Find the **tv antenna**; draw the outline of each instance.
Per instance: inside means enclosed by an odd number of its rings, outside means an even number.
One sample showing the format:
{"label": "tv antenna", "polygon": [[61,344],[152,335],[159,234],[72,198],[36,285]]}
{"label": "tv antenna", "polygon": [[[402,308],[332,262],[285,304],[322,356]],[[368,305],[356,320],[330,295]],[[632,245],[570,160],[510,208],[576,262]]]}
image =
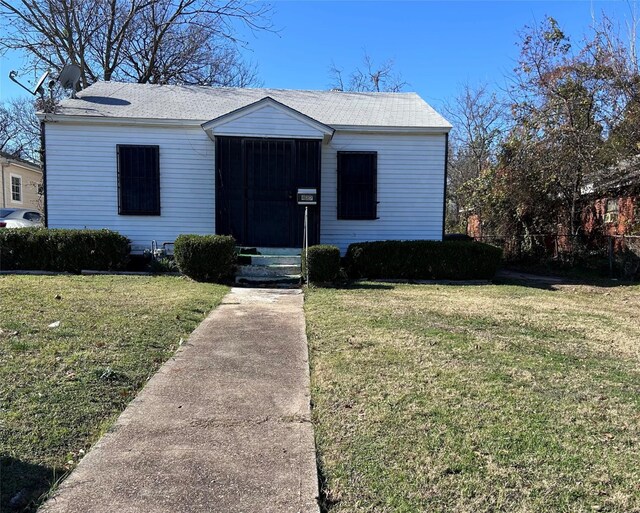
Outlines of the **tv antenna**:
{"label": "tv antenna", "polygon": [[71,98],[76,98],[76,91],[79,80],[81,75],[81,71],[80,67],[74,64],[69,64],[64,66],[58,78],[58,81],[63,88],[71,91]]}
{"label": "tv antenna", "polygon": [[38,94],[44,95],[44,89],[43,85],[49,74],[49,71],[45,71],[36,83],[36,85],[32,90],[17,80],[17,76],[19,75],[17,71],[10,71],[9,76],[10,80],[17,84],[24,89],[34,96]]}

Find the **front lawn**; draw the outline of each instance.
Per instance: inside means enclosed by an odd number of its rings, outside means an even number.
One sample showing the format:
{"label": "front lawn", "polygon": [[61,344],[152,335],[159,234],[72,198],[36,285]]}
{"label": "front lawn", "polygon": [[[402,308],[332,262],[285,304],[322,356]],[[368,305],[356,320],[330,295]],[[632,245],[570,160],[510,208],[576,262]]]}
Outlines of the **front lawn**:
{"label": "front lawn", "polygon": [[361,284],[344,290],[309,289],[305,304],[312,370],[313,417],[322,475],[324,511],[339,512],[581,512],[585,511],[640,512],[640,286],[606,288],[563,286],[555,291],[512,285],[464,286]]}
{"label": "front lawn", "polygon": [[[86,276],[0,276],[0,512],[33,511],[42,496],[55,482],[71,470],[84,453],[103,433],[147,380],[221,299],[228,289],[220,285],[200,284],[178,277]],[[48,326],[59,321],[59,327]]]}

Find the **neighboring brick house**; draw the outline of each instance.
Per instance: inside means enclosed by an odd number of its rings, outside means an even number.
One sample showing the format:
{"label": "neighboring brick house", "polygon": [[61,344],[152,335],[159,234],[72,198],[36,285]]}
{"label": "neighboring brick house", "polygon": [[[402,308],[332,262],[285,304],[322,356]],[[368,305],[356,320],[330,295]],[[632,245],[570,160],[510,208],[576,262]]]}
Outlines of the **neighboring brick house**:
{"label": "neighboring brick house", "polygon": [[42,204],[42,172],[39,165],[0,151],[0,208],[24,208],[41,210]]}
{"label": "neighboring brick house", "polygon": [[[640,236],[640,155],[619,165],[614,177],[588,186],[583,190],[584,204],[582,211],[582,227],[587,240],[595,240],[607,236],[625,236],[630,237]],[[616,239],[616,248],[621,248],[624,243],[621,237]]]}
{"label": "neighboring brick house", "polygon": [[583,227],[586,234],[592,234],[596,230],[605,235],[640,235],[640,196],[636,193],[630,193],[627,195],[622,191],[617,194],[613,193],[593,199],[583,210]]}
{"label": "neighboring brick house", "polygon": [[[556,258],[561,253],[571,253],[574,240],[587,244],[588,248],[606,253],[611,245],[616,254],[634,254],[640,257],[640,154],[609,169],[604,178],[600,178],[585,186],[582,191],[581,230],[576,240],[568,234],[566,224],[558,224],[555,230],[534,235],[539,248],[544,248],[547,254]],[[477,240],[491,240],[500,241],[504,244],[505,254],[518,255],[518,243],[519,237],[508,234],[485,234],[483,219],[477,214],[473,213],[467,216],[467,234]]]}

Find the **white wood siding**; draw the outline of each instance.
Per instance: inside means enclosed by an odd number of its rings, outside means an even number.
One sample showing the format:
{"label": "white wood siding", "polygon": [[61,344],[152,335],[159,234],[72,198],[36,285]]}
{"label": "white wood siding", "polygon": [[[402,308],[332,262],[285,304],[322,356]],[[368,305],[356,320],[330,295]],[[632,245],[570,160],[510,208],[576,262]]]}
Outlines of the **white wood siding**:
{"label": "white wood siding", "polygon": [[321,139],[324,135],[321,131],[306,123],[271,105],[267,105],[255,111],[221,124],[212,130],[215,135],[261,137],[311,138]]}
{"label": "white wood siding", "polygon": [[[337,132],[328,146],[324,144],[322,154],[321,215],[321,243],[338,245],[343,253],[351,242],[397,239],[411,240],[426,239],[441,240],[442,234],[444,182],[445,135],[365,134]],[[377,213],[379,220],[337,220],[337,151],[377,151]]]}
{"label": "white wood siding", "polygon": [[[200,127],[168,127],[64,124],[48,123],[46,127],[48,216],[49,226],[63,228],[107,228],[119,231],[131,239],[137,251],[150,246],[151,240],[172,241],[181,233],[215,234],[214,144]],[[330,144],[322,146],[321,223],[321,243],[336,244],[344,252],[350,242],[395,239],[441,239],[443,207],[445,142],[445,135],[373,134],[341,132],[336,132]],[[118,216],[116,144],[160,145],[161,216]],[[337,151],[377,151],[378,220],[337,220]],[[236,135],[257,136],[248,126],[242,132],[238,126]],[[297,128],[309,130],[310,126],[303,124]],[[287,133],[287,137],[301,137],[295,133]]]}
{"label": "white wood siding", "polygon": [[[106,126],[46,123],[46,147],[48,222],[51,228],[107,228],[118,231],[131,239],[136,251],[149,247],[153,238],[159,242],[172,241],[181,233],[215,234],[214,185],[214,144],[200,127],[186,128],[135,126]],[[160,165],[161,216],[118,215],[116,144],[160,145]]]}

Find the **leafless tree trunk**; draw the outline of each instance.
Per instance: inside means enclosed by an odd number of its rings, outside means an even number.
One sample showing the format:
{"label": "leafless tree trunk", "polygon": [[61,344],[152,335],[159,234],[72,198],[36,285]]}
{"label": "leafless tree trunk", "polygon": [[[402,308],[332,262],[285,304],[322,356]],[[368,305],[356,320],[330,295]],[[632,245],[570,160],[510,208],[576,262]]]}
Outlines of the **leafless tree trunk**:
{"label": "leafless tree trunk", "polygon": [[39,161],[39,143],[40,133],[39,122],[35,115],[35,111],[32,98],[26,98],[22,99],[17,99],[0,106],[0,151],[7,153],[13,156],[35,161]]}
{"label": "leafless tree trunk", "polygon": [[455,217],[446,221],[450,229],[462,228],[461,223],[465,223],[471,206],[465,190],[465,184],[479,177],[483,171],[487,171],[495,166],[500,144],[507,129],[507,119],[505,105],[494,92],[490,92],[487,85],[481,85],[475,88],[465,83],[458,95],[444,107],[445,115],[454,127],[450,133],[449,168],[447,188],[449,199],[454,205]]}

